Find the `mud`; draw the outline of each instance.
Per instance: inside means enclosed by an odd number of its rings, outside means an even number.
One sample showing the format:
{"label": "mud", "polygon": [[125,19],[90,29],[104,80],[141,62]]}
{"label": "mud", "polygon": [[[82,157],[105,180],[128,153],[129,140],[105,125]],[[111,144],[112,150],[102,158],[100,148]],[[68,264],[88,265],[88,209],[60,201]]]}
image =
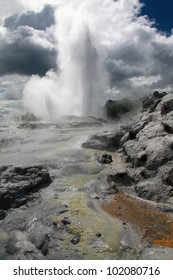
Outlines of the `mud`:
{"label": "mud", "polygon": [[173,215],[165,213],[159,210],[153,205],[148,202],[131,196],[123,193],[119,193],[111,200],[103,202],[101,206],[103,210],[110,214],[112,216],[117,218],[121,220],[125,223],[129,223],[133,225],[140,236],[142,244],[150,243],[153,245],[165,246],[173,248]]}

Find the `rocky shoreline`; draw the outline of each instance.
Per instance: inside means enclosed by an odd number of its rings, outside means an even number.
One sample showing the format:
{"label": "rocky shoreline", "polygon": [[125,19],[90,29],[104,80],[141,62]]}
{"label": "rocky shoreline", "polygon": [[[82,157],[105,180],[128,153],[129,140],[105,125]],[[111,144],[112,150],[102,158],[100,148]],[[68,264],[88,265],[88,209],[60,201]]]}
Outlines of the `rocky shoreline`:
{"label": "rocky shoreline", "polygon": [[[34,260],[47,259],[51,260],[88,259],[114,259],[118,252],[122,250],[119,246],[121,227],[120,222],[118,225],[101,212],[100,208],[97,208],[93,203],[98,200],[90,197],[90,193],[89,186],[96,181],[102,184],[102,179],[106,181],[105,171],[106,167],[95,159],[95,151],[81,148],[82,140],[87,138],[92,130],[86,128],[86,123],[82,129],[83,121],[79,123],[80,129],[70,129],[68,122],[64,129],[58,128],[59,124],[50,123],[40,127],[36,121],[35,126],[21,126],[18,122],[11,125],[1,126],[1,137],[8,140],[10,131],[10,142],[4,140],[2,145],[0,145],[1,151],[0,184],[0,259],[5,259],[9,260],[13,259],[22,260],[29,259]],[[131,258],[131,250],[125,254]],[[103,131],[103,127],[97,130]]]}
{"label": "rocky shoreline", "polygon": [[[86,259],[90,258],[133,259],[173,259],[173,253],[173,108],[173,93],[162,93],[156,92],[143,100],[141,112],[130,119],[130,121],[122,126],[116,125],[117,129],[113,131],[108,131],[91,136],[82,145],[84,149],[69,151],[58,154],[60,159],[55,158],[53,162],[52,156],[47,162],[47,153],[44,164],[22,165],[6,165],[0,167],[0,259]],[[54,126],[52,131],[53,152],[57,144],[54,133],[60,134],[61,130]],[[62,131],[63,139],[72,139],[68,137],[64,137],[69,131]],[[108,245],[106,239],[109,234],[112,241]],[[108,214],[113,217],[113,221],[109,222]],[[28,131],[28,125],[18,129],[24,129]],[[101,230],[94,226],[96,221]],[[50,135],[43,142],[49,141]],[[47,125],[43,134],[47,133]]]}
{"label": "rocky shoreline", "polygon": [[169,203],[169,204],[173,205],[173,171],[172,167],[173,161],[173,93],[168,94],[155,92],[144,100],[142,104],[142,112],[132,118],[129,123],[122,126],[118,129],[112,132],[106,132],[102,134],[97,134],[90,137],[83,145],[83,147],[113,151],[117,151],[121,153],[126,163],[126,170],[117,170],[112,174],[108,174],[108,181],[114,182],[114,187],[118,188],[124,186],[124,190],[133,189],[134,193],[139,197],[157,202]]}
{"label": "rocky shoreline", "polygon": [[[138,227],[138,231],[145,231],[141,236],[147,235],[151,249],[147,249],[148,254],[143,252],[141,258],[158,258],[162,256],[159,252],[163,252],[168,258],[173,256],[173,219],[172,215],[173,211],[173,93],[164,93],[155,92],[143,100],[142,105],[141,112],[133,117],[124,125],[112,132],[106,132],[102,134],[92,135],[82,146],[86,148],[93,148],[99,150],[106,150],[110,152],[118,152],[122,157],[124,163],[124,167],[120,169],[115,167],[107,176],[107,180],[111,190],[114,192],[114,196],[107,196],[107,203],[103,204],[103,209],[113,216],[130,223]],[[145,225],[138,222],[145,214],[144,209],[152,207],[147,214],[149,220],[153,214],[157,217],[150,224],[145,220]],[[129,214],[133,207],[139,212],[143,211],[143,216],[137,215],[135,220]],[[160,224],[156,222],[158,218],[166,215],[164,221]],[[154,237],[152,231],[147,229],[152,226],[156,228]],[[158,245],[154,248],[150,243]],[[163,227],[167,229],[161,233]],[[125,212],[121,208],[126,208]],[[142,206],[146,201],[144,208]],[[160,211],[158,214],[156,208]],[[133,217],[135,213],[131,213]],[[150,254],[152,251],[154,255]]]}

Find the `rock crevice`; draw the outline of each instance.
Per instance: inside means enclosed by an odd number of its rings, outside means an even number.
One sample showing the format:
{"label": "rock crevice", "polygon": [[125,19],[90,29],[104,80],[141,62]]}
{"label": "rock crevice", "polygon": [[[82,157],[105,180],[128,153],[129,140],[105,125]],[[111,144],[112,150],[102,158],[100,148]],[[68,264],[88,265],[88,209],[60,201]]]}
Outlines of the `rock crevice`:
{"label": "rock crevice", "polygon": [[[112,132],[91,136],[86,143],[83,144],[84,147],[95,148],[99,149],[102,148],[109,150],[121,152],[127,165],[127,170],[126,177],[129,176],[131,182],[133,182],[133,189],[137,196],[145,199],[152,200],[156,202],[160,202],[173,204],[173,193],[172,188],[173,172],[172,173],[173,160],[173,93],[160,92],[155,92],[144,99],[142,103],[142,109],[140,113],[132,117],[129,122]],[[122,188],[123,184],[126,191],[128,188],[123,176],[120,178],[116,169],[108,178],[108,182],[113,181],[112,185]]]}

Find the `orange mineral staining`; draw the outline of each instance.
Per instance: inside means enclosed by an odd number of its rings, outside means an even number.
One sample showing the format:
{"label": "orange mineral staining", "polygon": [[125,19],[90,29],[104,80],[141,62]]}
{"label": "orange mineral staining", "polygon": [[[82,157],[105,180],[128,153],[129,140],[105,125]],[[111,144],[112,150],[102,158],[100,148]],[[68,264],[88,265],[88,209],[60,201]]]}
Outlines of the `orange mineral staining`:
{"label": "orange mineral staining", "polygon": [[108,213],[112,216],[116,217],[135,226],[141,234],[141,239],[144,241],[150,241],[154,245],[166,246],[173,248],[173,218],[169,215],[159,210],[155,207],[149,203],[144,201],[122,193],[118,193],[114,199],[105,202],[101,205],[102,209]]}

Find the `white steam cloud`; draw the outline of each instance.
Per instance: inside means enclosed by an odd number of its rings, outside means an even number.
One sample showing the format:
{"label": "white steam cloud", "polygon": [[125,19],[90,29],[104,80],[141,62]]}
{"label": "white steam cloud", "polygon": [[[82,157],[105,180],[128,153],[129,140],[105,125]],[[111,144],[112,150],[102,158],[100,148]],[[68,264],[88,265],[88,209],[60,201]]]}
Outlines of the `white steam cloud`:
{"label": "white steam cloud", "polygon": [[103,64],[101,52],[101,43],[97,34],[98,23],[98,19],[95,15],[94,11],[98,9],[100,5],[100,1],[87,1],[89,0],[81,2],[77,1],[69,1],[68,4],[58,7],[56,15],[57,23],[55,29],[55,34],[57,41],[58,56],[57,61],[59,68],[59,72],[55,73],[50,70],[45,77],[41,78],[37,76],[32,76],[30,80],[25,87],[24,92],[24,103],[26,108],[37,116],[46,119],[56,118],[64,114],[87,115],[97,115],[99,107],[98,104],[98,97],[107,89],[106,80],[106,75],[103,68]]}
{"label": "white steam cloud", "polygon": [[[56,24],[53,28],[54,34],[57,44],[57,58],[58,72],[49,71],[45,77],[33,76],[31,78],[24,88],[24,104],[27,110],[44,119],[55,119],[64,114],[87,115],[97,115],[100,109],[99,104],[99,100],[103,99],[105,93],[110,95],[114,93],[123,95],[144,94],[154,89],[158,90],[170,86],[172,82],[172,75],[165,72],[165,64],[169,70],[169,65],[173,59],[173,55],[169,50],[173,43],[173,35],[167,36],[158,32],[153,26],[146,16],[140,16],[140,10],[142,6],[139,0],[65,0],[60,6],[60,1],[55,14],[56,18]],[[111,91],[108,89],[111,84]]]}

